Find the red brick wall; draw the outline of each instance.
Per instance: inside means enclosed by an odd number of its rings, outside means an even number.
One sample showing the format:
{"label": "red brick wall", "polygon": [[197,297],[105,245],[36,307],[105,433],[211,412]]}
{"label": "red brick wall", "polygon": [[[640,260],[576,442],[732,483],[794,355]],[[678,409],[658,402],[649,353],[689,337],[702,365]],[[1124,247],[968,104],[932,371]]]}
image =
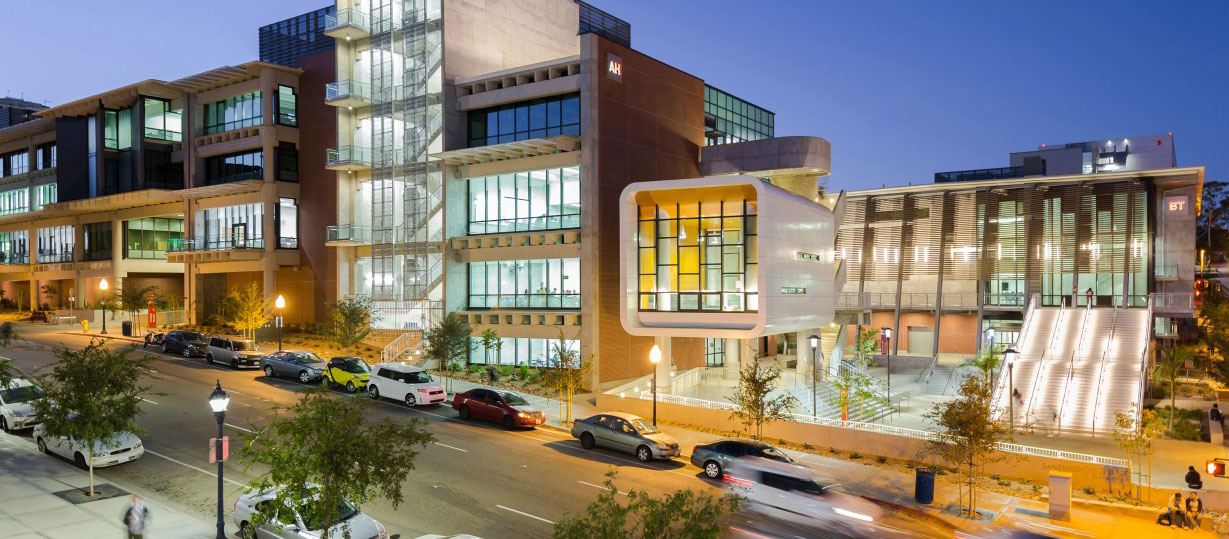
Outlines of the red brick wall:
{"label": "red brick wall", "polygon": [[[939,343],[939,353],[973,354],[976,350],[977,328],[977,315],[973,313],[948,313],[941,316],[939,333],[936,337]],[[934,314],[927,312],[902,313],[898,331],[894,331],[893,340],[899,340],[898,349],[901,355],[907,352],[909,343],[908,336],[908,326],[934,327]],[[863,326],[864,330],[879,330],[884,327],[894,327],[895,313],[891,311],[872,312],[870,326]],[[852,346],[856,343],[857,326],[850,325],[847,329],[847,346]]]}
{"label": "red brick wall", "polygon": [[300,185],[299,216],[299,236],[301,256],[301,271],[279,271],[279,287],[284,276],[294,279],[296,287],[308,287],[305,295],[315,299],[309,310],[298,311],[303,321],[327,322],[326,301],[337,297],[337,266],[336,249],[325,246],[327,226],[337,224],[337,203],[338,197],[336,173],[325,168],[325,150],[336,145],[337,113],[335,108],[324,104],[324,93],[326,84],[335,80],[335,52],[331,50],[299,59],[297,66],[305,70],[299,79],[298,100],[299,128],[299,181]]}

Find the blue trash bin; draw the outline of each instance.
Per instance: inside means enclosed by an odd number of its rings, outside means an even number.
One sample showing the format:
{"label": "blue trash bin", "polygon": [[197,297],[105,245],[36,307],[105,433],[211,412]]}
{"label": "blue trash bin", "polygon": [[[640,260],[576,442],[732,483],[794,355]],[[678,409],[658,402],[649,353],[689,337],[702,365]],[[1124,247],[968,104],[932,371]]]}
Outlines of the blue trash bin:
{"label": "blue trash bin", "polygon": [[131,337],[133,332],[132,327],[132,321],[122,321],[122,335],[124,336]]}
{"label": "blue trash bin", "polygon": [[918,503],[925,504],[929,504],[933,502],[934,496],[935,470],[929,467],[919,467],[915,469],[915,499]]}

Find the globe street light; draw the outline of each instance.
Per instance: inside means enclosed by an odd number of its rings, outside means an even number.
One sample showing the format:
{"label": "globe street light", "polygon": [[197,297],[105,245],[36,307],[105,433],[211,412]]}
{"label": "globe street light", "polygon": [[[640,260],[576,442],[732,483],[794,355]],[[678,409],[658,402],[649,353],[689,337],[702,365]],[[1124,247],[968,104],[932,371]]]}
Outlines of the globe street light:
{"label": "globe street light", "polygon": [[280,293],[276,298],[274,304],[278,312],[275,322],[279,330],[279,351],[282,351],[283,346],[282,335],[283,320],[282,313],[286,304],[284,297]]}
{"label": "globe street light", "polygon": [[891,399],[891,374],[890,370],[891,350],[892,329],[886,327],[882,329],[885,339],[885,361],[887,377],[887,391],[888,399]]}
{"label": "globe street light", "polygon": [[987,328],[985,332],[986,338],[989,344],[989,349],[993,349],[994,345],[995,333],[996,333],[995,328],[991,327],[992,328]]}
{"label": "globe street light", "polygon": [[[109,288],[109,284],[106,278],[102,278],[98,286],[104,295]],[[106,334],[106,316],[105,308],[102,309],[102,325],[101,334],[104,335]],[[104,298],[99,298],[101,300]],[[102,305],[101,301],[100,305]]]}
{"label": "globe street light", "polygon": [[228,395],[220,386],[220,380],[216,383],[214,391],[209,395],[209,404],[214,414],[218,427],[218,434],[215,444],[215,455],[218,466],[217,475],[218,483],[216,539],[226,539],[224,528],[223,510],[223,427],[225,414],[229,401]]}
{"label": "globe street light", "polygon": [[653,367],[652,385],[653,407],[652,422],[655,427],[657,424],[657,366],[661,359],[661,350],[658,345],[655,344],[651,349],[649,355],[649,359]]}
{"label": "globe street light", "polygon": [[812,399],[812,415],[817,417],[817,374],[818,350],[821,339],[820,335],[814,334],[809,335],[809,342],[812,350],[811,363]]}
{"label": "globe street light", "polygon": [[1009,370],[1009,400],[1010,426],[1009,437],[1010,441],[1014,442],[1014,404],[1015,400],[1014,379],[1014,362],[1018,353],[1013,347],[1009,347],[1005,351],[1007,366]]}

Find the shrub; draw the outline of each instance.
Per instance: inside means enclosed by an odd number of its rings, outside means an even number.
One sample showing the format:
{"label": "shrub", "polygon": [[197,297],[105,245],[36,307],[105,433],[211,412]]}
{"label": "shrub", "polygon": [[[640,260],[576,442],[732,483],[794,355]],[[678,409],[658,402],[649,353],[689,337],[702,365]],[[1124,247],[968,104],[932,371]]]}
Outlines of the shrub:
{"label": "shrub", "polygon": [[848,457],[852,460],[857,460],[862,458],[861,454],[857,452],[851,452]]}
{"label": "shrub", "polygon": [[815,448],[809,444],[804,442],[801,447],[804,451],[808,451],[809,452],[814,450]]}
{"label": "shrub", "polygon": [[522,380],[528,380],[530,371],[530,367],[526,365],[521,365],[517,370],[517,377]]}
{"label": "shrub", "polygon": [[514,371],[514,366],[510,365],[501,365],[497,367],[497,372],[499,376],[507,377],[512,375]]}
{"label": "shrub", "polygon": [[1199,441],[1202,440],[1201,426],[1187,421],[1176,419],[1172,434],[1173,439],[1182,440]]}
{"label": "shrub", "polygon": [[888,459],[884,456],[876,456],[876,461],[881,464],[885,464],[886,463]]}
{"label": "shrub", "polygon": [[1082,489],[1083,493],[1087,495],[1095,495],[1096,491],[1095,488],[1090,487],[1086,487]]}
{"label": "shrub", "polygon": [[484,365],[478,364],[471,364],[466,367],[466,372],[469,374],[477,374],[481,373],[484,369]]}
{"label": "shrub", "polygon": [[837,454],[837,450],[835,448],[829,447],[827,451],[831,454]]}
{"label": "shrub", "polygon": [[992,480],[999,481],[1001,480],[1001,476],[998,474],[991,474],[990,477]]}

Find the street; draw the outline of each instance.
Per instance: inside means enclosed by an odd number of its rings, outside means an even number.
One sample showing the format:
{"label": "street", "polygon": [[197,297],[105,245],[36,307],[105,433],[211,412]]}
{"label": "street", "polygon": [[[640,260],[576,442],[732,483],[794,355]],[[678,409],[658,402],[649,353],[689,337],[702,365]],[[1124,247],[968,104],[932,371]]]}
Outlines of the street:
{"label": "street", "polygon": [[[416,469],[403,482],[404,503],[396,510],[384,501],[366,504],[361,509],[386,525],[394,537],[415,537],[426,534],[470,534],[482,537],[548,537],[554,523],[570,513],[579,513],[597,495],[607,470],[617,468],[619,490],[639,489],[658,495],[689,488],[719,495],[720,485],[702,478],[701,470],[686,461],[691,448],[685,446],[683,458],[667,462],[639,463],[631,456],[600,450],[585,450],[566,433],[548,429],[507,431],[494,424],[460,420],[448,405],[432,405],[414,409],[385,399],[371,409],[382,418],[422,417],[437,440],[416,458]],[[208,440],[216,434],[216,424],[206,399],[218,380],[231,398],[225,421],[233,455],[238,449],[238,437],[254,425],[264,425],[273,415],[273,406],[290,406],[307,386],[285,378],[269,379],[257,370],[236,371],[228,367],[207,365],[203,359],[166,356],[152,351],[148,352],[161,358],[138,421],[148,432],[141,435],[147,455],[131,463],[95,471],[100,480],[114,479],[156,493],[206,521],[216,519],[216,464],[209,464]],[[73,334],[29,332],[2,354],[24,371],[39,369],[56,361],[50,347],[64,345],[79,349],[89,338]],[[244,485],[262,471],[258,466],[245,475],[234,457],[225,465],[227,530],[234,532],[228,511]],[[930,530],[923,525],[895,516],[887,524],[900,529]],[[355,397],[335,389],[338,398],[367,398],[362,392]],[[125,341],[108,341],[108,345],[117,349],[131,344]]]}

